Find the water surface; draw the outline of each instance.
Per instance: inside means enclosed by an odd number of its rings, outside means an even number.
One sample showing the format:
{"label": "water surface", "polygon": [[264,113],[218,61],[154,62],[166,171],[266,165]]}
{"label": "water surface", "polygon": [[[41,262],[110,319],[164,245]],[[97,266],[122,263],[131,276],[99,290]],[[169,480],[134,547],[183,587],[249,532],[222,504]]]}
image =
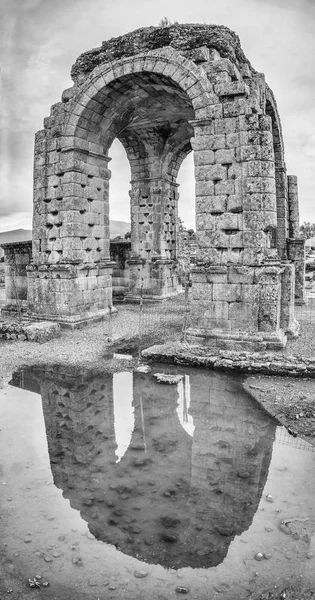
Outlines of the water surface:
{"label": "water surface", "polygon": [[[12,386],[4,389],[0,398],[0,413],[2,426],[0,463],[5,520],[4,535],[23,572],[43,569],[51,579],[56,575],[67,585],[91,586],[112,585],[113,598],[127,587],[132,598],[133,584],[128,579],[135,569],[150,569],[151,579],[140,580],[149,597],[154,576],[164,583],[166,597],[170,597],[170,580],[176,573],[195,589],[198,598],[208,598],[208,583],[221,587],[227,598],[234,585],[249,591],[273,582],[279,585],[298,577],[313,578],[314,559],[308,558],[313,552],[314,495],[315,489],[313,446],[291,436],[271,419],[243,389],[238,378],[196,369],[175,369],[183,376],[176,385],[157,383],[151,373],[130,372],[97,374],[87,371],[74,372],[59,368],[25,370],[12,376]],[[153,372],[174,372],[173,367],[155,366]],[[254,557],[258,551],[268,557],[257,563]],[[70,580],[81,574],[82,584]]]}

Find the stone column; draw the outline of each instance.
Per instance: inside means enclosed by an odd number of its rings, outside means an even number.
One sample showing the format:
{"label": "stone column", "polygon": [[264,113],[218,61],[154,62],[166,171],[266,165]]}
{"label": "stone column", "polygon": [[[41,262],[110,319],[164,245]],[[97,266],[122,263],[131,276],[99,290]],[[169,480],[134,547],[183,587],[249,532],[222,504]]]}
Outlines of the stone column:
{"label": "stone column", "polygon": [[281,298],[280,321],[280,326],[286,334],[292,337],[297,337],[299,330],[299,324],[295,318],[294,306],[295,302],[295,266],[287,261],[282,267],[281,280]]}
{"label": "stone column", "polygon": [[131,181],[132,187],[130,194],[131,202],[131,256],[128,262],[130,273],[130,290],[129,297],[138,297],[141,285],[144,297],[157,299],[167,297],[178,293],[179,285],[176,266],[178,237],[178,217],[177,208],[178,200],[177,185],[171,182],[165,177],[154,177]]}
{"label": "stone column", "polygon": [[295,302],[298,306],[306,303],[305,283],[305,239],[291,239],[291,238],[287,240],[288,246],[288,256],[290,260],[294,263],[295,269]]}
{"label": "stone column", "polygon": [[287,189],[287,185],[286,166],[276,166],[275,172],[276,182],[277,213],[277,248],[281,259],[285,260],[287,256],[287,246],[286,241],[289,233],[288,230],[288,221],[289,217],[288,212]]}
{"label": "stone column", "polygon": [[187,338],[223,348],[255,350],[280,348],[286,343],[280,328],[280,291],[281,267],[276,245],[277,212],[273,142],[270,116],[248,113],[236,116],[233,103],[215,107],[218,118],[193,122],[195,135],[191,142],[194,150],[196,183],[196,217],[198,246],[196,265],[192,274],[193,286],[191,291],[196,305]]}
{"label": "stone column", "polygon": [[298,181],[296,176],[291,175],[287,177],[288,185],[288,197],[289,219],[289,237],[294,239],[299,237],[299,210],[298,187]]}
{"label": "stone column", "polygon": [[109,158],[104,155],[102,147],[96,144],[91,145],[76,137],[75,147],[68,145],[69,141],[63,138],[49,139],[47,131],[36,133],[35,149],[33,237],[33,262],[28,274],[29,300],[29,308],[37,318],[56,320],[70,326],[103,318],[109,311],[112,301],[111,271],[113,266],[110,260],[109,239],[109,207],[108,196],[110,173],[108,166]]}

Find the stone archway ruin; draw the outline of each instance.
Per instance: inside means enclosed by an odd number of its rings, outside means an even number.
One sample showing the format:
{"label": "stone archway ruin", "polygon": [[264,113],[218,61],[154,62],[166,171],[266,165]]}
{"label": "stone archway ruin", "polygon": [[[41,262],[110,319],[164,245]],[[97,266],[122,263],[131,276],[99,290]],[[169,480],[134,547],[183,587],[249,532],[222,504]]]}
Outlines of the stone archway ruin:
{"label": "stone archway ruin", "polygon": [[131,226],[130,295],[136,297],[142,284],[146,297],[165,298],[178,293],[178,195],[177,175],[182,161],[193,149],[195,166],[197,258],[192,272],[194,307],[188,339],[210,344],[251,349],[275,348],[284,345],[286,332],[296,333],[294,310],[295,271],[298,275],[297,295],[303,302],[303,244],[298,239],[298,206],[296,178],[286,176],[280,120],[273,95],[261,74],[255,71],[242,51],[238,37],[226,27],[202,25],[173,25],[165,28],[150,27],[104,42],[102,46],[81,55],[72,68],[73,87],[63,93],[61,102],[54,105],[35,139],[33,261],[28,274],[28,300],[31,311],[40,318],[54,319],[66,324],[74,324],[103,317],[111,304],[111,264],[109,252],[109,149],[116,136],[125,148],[131,169]]}

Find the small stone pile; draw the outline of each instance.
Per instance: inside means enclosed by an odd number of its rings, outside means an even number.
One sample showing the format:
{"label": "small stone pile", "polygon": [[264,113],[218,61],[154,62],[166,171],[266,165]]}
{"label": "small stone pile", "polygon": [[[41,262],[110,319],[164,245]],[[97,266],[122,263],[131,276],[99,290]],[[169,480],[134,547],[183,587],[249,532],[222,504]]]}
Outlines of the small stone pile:
{"label": "small stone pile", "polygon": [[60,327],[58,323],[48,322],[46,321],[33,323],[30,321],[19,322],[10,320],[0,322],[0,340],[13,341],[32,341],[40,343],[43,343],[60,335]]}

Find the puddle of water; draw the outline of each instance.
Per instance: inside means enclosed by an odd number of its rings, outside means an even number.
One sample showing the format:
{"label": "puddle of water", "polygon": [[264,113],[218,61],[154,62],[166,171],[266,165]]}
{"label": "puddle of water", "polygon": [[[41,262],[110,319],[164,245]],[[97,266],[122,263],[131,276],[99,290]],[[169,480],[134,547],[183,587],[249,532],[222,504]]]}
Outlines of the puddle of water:
{"label": "puddle of water", "polygon": [[[300,577],[305,581],[314,579],[315,485],[315,456],[313,447],[280,428],[243,390],[237,378],[195,369],[176,369],[159,365],[150,374],[126,372],[96,376],[84,371],[77,373],[59,368],[25,370],[12,376],[12,387],[5,387],[0,393],[0,475],[2,536],[12,559],[27,579],[37,573],[70,587],[88,591],[96,586],[112,585],[115,598],[123,597],[127,588],[130,599],[138,594],[133,571],[145,568],[152,578],[140,578],[149,599],[152,585],[161,587],[161,598],[168,598],[175,575],[194,588],[198,598],[208,598],[209,583],[227,598],[241,588],[245,594],[271,583],[278,585]],[[183,373],[177,385],[157,383],[152,374],[162,372]],[[257,552],[265,556],[259,562],[254,559]]]}

